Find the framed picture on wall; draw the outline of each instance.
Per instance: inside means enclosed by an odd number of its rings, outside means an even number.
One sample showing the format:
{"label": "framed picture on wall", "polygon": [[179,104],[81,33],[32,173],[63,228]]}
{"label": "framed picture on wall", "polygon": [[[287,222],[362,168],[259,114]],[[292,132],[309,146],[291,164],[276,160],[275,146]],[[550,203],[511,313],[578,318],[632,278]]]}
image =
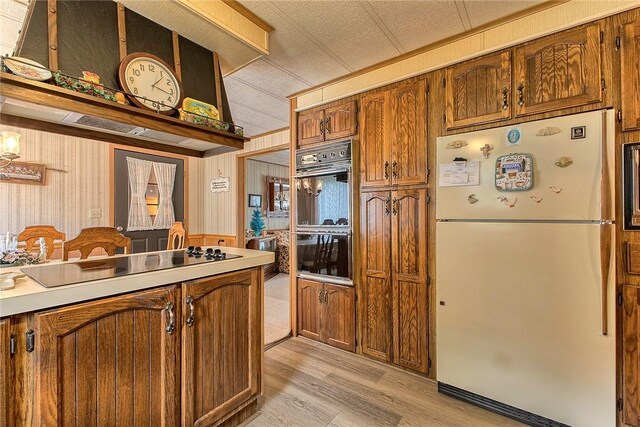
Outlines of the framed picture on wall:
{"label": "framed picture on wall", "polygon": [[45,185],[46,171],[46,166],[42,164],[17,162],[13,162],[0,170],[0,182],[24,184]]}
{"label": "framed picture on wall", "polygon": [[249,207],[261,207],[262,197],[261,195],[255,194],[249,194]]}

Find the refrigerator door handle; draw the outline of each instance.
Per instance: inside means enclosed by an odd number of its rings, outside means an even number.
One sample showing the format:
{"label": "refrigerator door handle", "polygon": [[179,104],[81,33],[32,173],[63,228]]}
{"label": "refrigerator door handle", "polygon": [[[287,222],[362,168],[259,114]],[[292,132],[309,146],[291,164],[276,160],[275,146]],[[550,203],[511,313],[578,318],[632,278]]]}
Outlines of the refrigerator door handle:
{"label": "refrigerator door handle", "polygon": [[602,297],[601,295],[602,335],[608,335],[608,316],[607,295],[611,260],[612,238],[612,230],[611,225],[614,221],[606,221],[613,217],[612,206],[612,201],[611,180],[609,166],[608,145],[614,141],[607,141],[607,117],[606,112],[602,111],[602,120],[601,169],[601,218],[605,221],[601,221],[600,234],[601,279],[602,280],[601,289]]}
{"label": "refrigerator door handle", "polygon": [[611,224],[604,224],[600,226],[600,236],[601,278],[601,315],[602,335],[608,335],[608,294],[609,274],[611,265],[612,235],[612,229]]}

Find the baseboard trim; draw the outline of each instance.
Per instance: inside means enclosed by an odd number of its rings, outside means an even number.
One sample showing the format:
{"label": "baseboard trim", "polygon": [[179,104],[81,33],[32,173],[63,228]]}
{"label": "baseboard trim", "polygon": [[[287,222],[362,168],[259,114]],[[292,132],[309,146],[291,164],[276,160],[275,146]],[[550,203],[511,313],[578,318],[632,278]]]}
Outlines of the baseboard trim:
{"label": "baseboard trim", "polygon": [[438,382],[438,392],[478,406],[488,410],[535,427],[570,427],[567,425],[547,418],[509,405],[465,390],[442,382]]}

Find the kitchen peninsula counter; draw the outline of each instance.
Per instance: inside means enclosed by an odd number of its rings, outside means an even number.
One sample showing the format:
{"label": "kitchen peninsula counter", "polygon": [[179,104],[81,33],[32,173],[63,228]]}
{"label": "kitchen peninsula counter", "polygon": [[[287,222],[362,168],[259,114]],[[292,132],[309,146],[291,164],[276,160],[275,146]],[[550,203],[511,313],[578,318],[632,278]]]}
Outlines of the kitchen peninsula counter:
{"label": "kitchen peninsula counter", "polygon": [[[48,288],[27,277],[17,280],[15,289],[0,292],[0,426],[67,426],[81,419],[83,424],[182,426],[238,425],[257,411],[257,398],[262,391],[264,265],[274,262],[274,253],[226,247],[221,250],[239,257]],[[5,273],[19,269],[1,269]]]}

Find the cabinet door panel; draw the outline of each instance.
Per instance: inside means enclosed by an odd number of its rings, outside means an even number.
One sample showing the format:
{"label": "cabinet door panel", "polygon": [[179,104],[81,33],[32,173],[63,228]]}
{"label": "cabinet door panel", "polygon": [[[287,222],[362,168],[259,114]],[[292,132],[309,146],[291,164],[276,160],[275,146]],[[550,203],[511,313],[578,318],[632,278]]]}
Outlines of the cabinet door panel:
{"label": "cabinet door panel", "polygon": [[516,48],[514,68],[515,78],[514,103],[517,116],[532,114],[573,107],[601,101],[602,97],[601,82],[601,58],[599,37],[600,29],[597,23],[585,27],[574,29],[532,42]]}
{"label": "cabinet door panel", "polygon": [[324,307],[322,311],[322,328],[324,336],[323,341],[335,347],[350,351],[355,351],[355,295],[354,288],[329,284],[325,284],[324,289],[326,297]]}
{"label": "cabinet door panel", "polygon": [[390,252],[391,232],[391,201],[389,192],[362,193],[361,208],[361,250],[363,299],[362,306],[362,352],[368,355],[384,361],[390,361],[391,319],[391,256]]}
{"label": "cabinet door panel", "polygon": [[13,401],[13,384],[11,372],[12,370],[12,362],[10,352],[11,323],[9,318],[0,319],[0,425],[12,426],[12,422],[10,418]]}
{"label": "cabinet door panel", "polygon": [[259,369],[262,349],[262,330],[255,325],[261,325],[262,299],[262,286],[258,270],[246,270],[185,283],[182,287],[182,298],[184,317],[189,318],[191,311],[188,301],[193,301],[193,323],[183,327],[182,378],[183,425],[188,426],[198,425],[203,426],[213,425],[231,410],[259,393],[260,389]]}
{"label": "cabinet door panel", "polygon": [[324,110],[320,109],[321,110],[312,110],[301,112],[298,116],[298,145],[301,146],[324,141]]}
{"label": "cabinet door panel", "polygon": [[427,203],[426,190],[394,191],[392,197],[393,229],[393,276],[392,299],[393,312],[392,317],[394,345],[394,363],[426,373],[428,368],[428,311],[427,288]]}
{"label": "cabinet door panel", "polygon": [[35,351],[39,365],[36,374],[36,418],[41,425],[74,425],[78,423],[85,425],[131,425],[135,424],[172,426],[178,424],[179,400],[178,342],[179,328],[171,334],[166,333],[168,314],[164,307],[171,302],[175,315],[177,308],[177,291],[174,286],[52,310],[36,315],[35,323],[39,341]]}
{"label": "cabinet door panel", "polygon": [[323,298],[322,294],[323,290],[322,283],[312,281],[298,278],[298,333],[303,336],[320,341],[322,340],[321,331],[321,315],[322,307],[321,302]]}
{"label": "cabinet door panel", "polygon": [[356,134],[356,101],[352,101],[331,107],[325,109],[325,140],[344,138]]}
{"label": "cabinet door panel", "polygon": [[402,185],[409,185],[426,183],[426,167],[427,163],[426,154],[426,82],[422,80],[398,87],[391,92],[391,115],[392,163],[391,168],[393,184]]}
{"label": "cabinet door panel", "polygon": [[481,58],[453,66],[447,69],[446,107],[447,129],[493,122],[510,118],[511,114],[510,96],[511,92],[511,51],[506,51],[489,55]]}
{"label": "cabinet door panel", "polygon": [[391,181],[391,154],[389,128],[390,130],[389,92],[382,92],[364,96],[361,101],[361,115],[360,121],[361,127],[360,138],[361,168],[361,184],[363,188],[389,185]]}
{"label": "cabinet door panel", "polygon": [[640,331],[640,317],[638,314],[638,309],[640,305],[640,288],[629,286],[623,286],[623,399],[623,420],[625,424],[635,426],[640,426],[640,397],[638,389],[640,382],[640,359],[639,355]]}
{"label": "cabinet door panel", "polygon": [[621,73],[622,111],[622,126],[623,130],[640,129],[640,20],[623,25],[621,32]]}

